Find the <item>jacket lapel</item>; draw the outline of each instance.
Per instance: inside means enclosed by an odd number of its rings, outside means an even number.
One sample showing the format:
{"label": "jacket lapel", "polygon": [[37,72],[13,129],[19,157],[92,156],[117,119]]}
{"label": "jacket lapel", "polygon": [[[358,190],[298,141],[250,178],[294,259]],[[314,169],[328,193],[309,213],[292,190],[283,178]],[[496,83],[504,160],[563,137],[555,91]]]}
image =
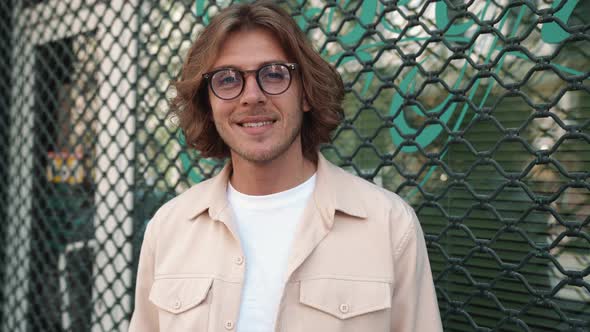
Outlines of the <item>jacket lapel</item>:
{"label": "jacket lapel", "polygon": [[352,176],[341,169],[329,163],[323,156],[319,153],[317,172],[316,187],[305,209],[294,238],[289,259],[285,281],[289,279],[294,272],[304,262],[317,246],[329,233],[333,226],[336,210],[363,220],[367,217],[365,209],[351,191],[350,183],[351,179],[363,181]]}

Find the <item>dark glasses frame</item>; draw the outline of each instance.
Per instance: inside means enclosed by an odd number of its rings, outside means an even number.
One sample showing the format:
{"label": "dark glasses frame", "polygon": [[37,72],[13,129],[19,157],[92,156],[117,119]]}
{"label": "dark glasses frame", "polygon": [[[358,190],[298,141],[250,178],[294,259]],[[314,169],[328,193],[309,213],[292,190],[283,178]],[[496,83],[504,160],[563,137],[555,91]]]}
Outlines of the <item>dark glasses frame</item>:
{"label": "dark glasses frame", "polygon": [[[286,92],[289,88],[292,82],[293,76],[293,72],[298,68],[298,64],[294,63],[268,63],[255,70],[248,70],[244,71],[231,67],[220,68],[210,72],[208,72],[201,76],[206,80],[209,87],[215,96],[220,99],[225,100],[232,100],[240,96],[244,89],[246,83],[245,79],[247,74],[255,73],[256,81],[260,90],[269,95],[278,95]],[[219,96],[213,87],[212,78],[216,73],[227,70],[231,70],[236,72],[240,74],[242,79],[242,85],[240,91],[234,97],[228,98],[224,98]],[[262,70],[270,66],[275,66],[278,65],[286,67],[289,72],[289,81],[286,87],[283,91],[276,93],[271,93],[265,90],[261,84],[259,75]]]}

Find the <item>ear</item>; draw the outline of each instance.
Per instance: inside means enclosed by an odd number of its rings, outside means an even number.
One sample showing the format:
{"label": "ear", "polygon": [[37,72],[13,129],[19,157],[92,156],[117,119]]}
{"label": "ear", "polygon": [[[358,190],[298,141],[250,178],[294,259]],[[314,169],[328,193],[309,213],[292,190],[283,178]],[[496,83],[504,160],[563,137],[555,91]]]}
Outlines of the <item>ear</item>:
{"label": "ear", "polygon": [[311,110],[311,107],[309,103],[308,102],[307,98],[304,95],[303,100],[303,106],[302,108],[304,112],[307,112]]}

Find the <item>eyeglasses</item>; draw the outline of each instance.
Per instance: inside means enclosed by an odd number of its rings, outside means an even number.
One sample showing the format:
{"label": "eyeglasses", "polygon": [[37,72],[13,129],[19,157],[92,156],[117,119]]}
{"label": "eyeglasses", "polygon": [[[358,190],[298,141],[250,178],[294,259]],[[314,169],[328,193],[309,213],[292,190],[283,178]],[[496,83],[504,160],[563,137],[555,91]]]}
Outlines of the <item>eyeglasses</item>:
{"label": "eyeglasses", "polygon": [[251,73],[255,73],[257,84],[263,92],[269,95],[276,95],[284,93],[290,86],[292,78],[291,72],[297,68],[297,64],[293,63],[271,63],[263,66],[255,70],[242,71],[234,68],[223,68],[207,73],[203,74],[203,78],[207,80],[212,91],[218,98],[225,100],[230,100],[238,97],[243,91],[245,84],[245,75]]}

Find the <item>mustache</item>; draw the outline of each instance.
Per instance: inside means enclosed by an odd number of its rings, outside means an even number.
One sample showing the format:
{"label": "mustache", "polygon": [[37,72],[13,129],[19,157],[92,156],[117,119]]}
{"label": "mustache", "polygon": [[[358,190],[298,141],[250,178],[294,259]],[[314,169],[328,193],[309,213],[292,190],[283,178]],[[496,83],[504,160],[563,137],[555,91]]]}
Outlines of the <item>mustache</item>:
{"label": "mustache", "polygon": [[237,122],[250,118],[263,118],[271,120],[276,120],[278,117],[277,113],[261,107],[259,107],[254,109],[235,112],[232,114],[230,119]]}

